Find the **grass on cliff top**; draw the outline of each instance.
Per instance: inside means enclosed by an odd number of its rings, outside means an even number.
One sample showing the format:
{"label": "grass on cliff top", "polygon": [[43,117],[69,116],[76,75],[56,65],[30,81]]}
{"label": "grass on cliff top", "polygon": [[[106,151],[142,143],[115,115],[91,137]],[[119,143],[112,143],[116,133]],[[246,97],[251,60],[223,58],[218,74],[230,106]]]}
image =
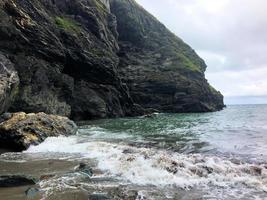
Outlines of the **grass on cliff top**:
{"label": "grass on cliff top", "polygon": [[182,54],[181,53],[177,53],[175,57],[176,62],[180,63],[178,65],[176,64],[171,65],[171,68],[176,69],[183,69],[187,71],[189,71],[201,73],[201,71],[200,67],[193,63],[193,61],[192,61],[188,58]]}
{"label": "grass on cliff top", "polygon": [[59,16],[55,17],[55,22],[57,26],[65,30],[65,31],[72,32],[78,32],[80,31],[80,27],[78,23],[71,19],[70,19],[63,17],[57,17]]}
{"label": "grass on cliff top", "polygon": [[191,58],[186,55],[182,52],[176,48],[172,46],[166,46],[162,48],[161,48],[159,52],[166,58],[172,59],[171,60],[173,64],[168,67],[168,68],[173,70],[178,69],[183,69],[187,71],[202,73],[201,67],[196,64],[195,63],[194,57]]}
{"label": "grass on cliff top", "polygon": [[209,84],[209,88],[210,90],[213,94],[217,94],[218,92],[214,87]]}
{"label": "grass on cliff top", "polygon": [[185,67],[191,71],[197,72],[201,72],[200,68],[194,64],[191,60],[182,54],[178,54],[178,58],[181,62],[182,60],[182,62]]}

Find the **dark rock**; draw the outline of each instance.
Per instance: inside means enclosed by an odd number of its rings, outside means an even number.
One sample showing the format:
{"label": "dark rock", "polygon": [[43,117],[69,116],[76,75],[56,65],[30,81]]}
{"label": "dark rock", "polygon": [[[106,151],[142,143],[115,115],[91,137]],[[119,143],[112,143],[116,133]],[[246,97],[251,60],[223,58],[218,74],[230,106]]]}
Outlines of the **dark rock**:
{"label": "dark rock", "polygon": [[258,176],[262,175],[262,168],[257,166],[252,166],[251,169],[250,168],[252,174]]}
{"label": "dark rock", "polygon": [[110,199],[107,195],[106,197],[106,194],[92,194],[89,196],[89,200],[111,200],[111,197]]}
{"label": "dark rock", "polygon": [[219,110],[223,108],[223,96],[209,85],[204,75],[206,66],[203,60],[187,45],[147,12],[133,0],[71,0],[0,0],[0,113],[8,111],[13,112],[41,112],[69,116],[76,120],[84,120],[98,118],[131,116],[154,112],[202,112]]}
{"label": "dark rock", "polygon": [[214,169],[210,167],[206,166],[203,167],[207,172],[209,174],[213,173]]}
{"label": "dark rock", "polygon": [[167,167],[166,166],[166,170],[170,173],[176,174],[178,172],[178,168],[172,165],[173,166]]}
{"label": "dark rock", "polygon": [[158,113],[152,113],[148,114],[141,116],[141,118],[154,118],[158,116],[160,114]]}
{"label": "dark rock", "polygon": [[21,112],[19,113],[13,113],[11,118],[5,121],[0,124],[0,148],[7,148],[14,151],[19,151],[27,149],[31,145],[36,145],[43,141],[48,137],[63,135],[67,136],[77,133],[77,127],[74,122],[65,117],[58,116],[54,115],[48,115],[44,113],[28,114]]}
{"label": "dark rock", "polygon": [[0,123],[4,122],[5,121],[10,119],[11,117],[12,119],[12,113],[2,113],[4,114],[0,115]]}
{"label": "dark rock", "polygon": [[68,189],[64,191],[60,191],[58,192],[56,191],[51,194],[50,194],[48,198],[45,199],[49,200],[86,200],[90,199],[88,197],[88,192],[87,192],[83,190],[76,190]]}
{"label": "dark rock", "polygon": [[27,177],[21,176],[0,176],[0,187],[14,187],[30,185],[35,185],[35,181],[32,179]]}
{"label": "dark rock", "polygon": [[179,38],[172,33],[162,24],[140,6],[133,0],[111,0],[111,12],[116,15],[118,24],[119,40],[120,50],[119,54],[120,58],[119,69],[122,75],[122,80],[127,83],[131,96],[136,103],[147,109],[156,109],[162,112],[204,112],[220,110],[224,107],[222,95],[210,86],[205,78],[204,73],[206,69],[206,65],[202,59],[195,53],[195,51],[186,44]]}
{"label": "dark rock", "polygon": [[90,167],[84,163],[80,163],[79,165],[75,167],[75,171],[80,172],[87,175],[91,177],[93,175],[93,171],[91,167]]}
{"label": "dark rock", "polygon": [[145,197],[142,197],[142,198],[139,196],[137,191],[136,190],[128,189],[127,187],[121,186],[122,187],[118,187],[116,190],[112,191],[110,195],[114,198],[112,199],[117,199],[130,200],[145,199]]}
{"label": "dark rock", "polygon": [[0,113],[2,113],[8,110],[14,100],[14,96],[15,98],[17,91],[18,93],[19,78],[17,72],[14,67],[10,60],[8,58],[4,56],[0,48]]}
{"label": "dark rock", "polygon": [[0,155],[3,154],[10,152],[10,151],[11,150],[7,149],[0,148]]}
{"label": "dark rock", "polygon": [[40,178],[41,182],[43,180],[46,180],[54,177],[56,175],[52,174],[47,174],[49,175],[41,175]]}
{"label": "dark rock", "polygon": [[35,188],[28,188],[25,192],[26,196],[29,198],[34,198],[38,195],[39,191],[39,189]]}
{"label": "dark rock", "polygon": [[134,152],[134,150],[132,149],[124,149],[122,152],[122,153],[127,154],[133,154]]}
{"label": "dark rock", "polygon": [[119,60],[116,54],[118,48],[116,22],[114,15],[108,12],[108,2],[104,1],[105,5],[98,1],[92,0],[81,1],[77,0],[72,1],[66,0],[55,1],[45,0],[2,0],[0,6],[0,50],[3,49],[10,59],[15,68],[18,72],[20,79],[19,89],[15,101],[9,111],[16,112],[22,110],[26,112],[44,112],[50,114],[55,114],[71,116],[75,119],[87,119],[109,117],[124,116],[127,112],[131,112],[132,101],[127,92],[127,87],[121,82],[117,67]]}

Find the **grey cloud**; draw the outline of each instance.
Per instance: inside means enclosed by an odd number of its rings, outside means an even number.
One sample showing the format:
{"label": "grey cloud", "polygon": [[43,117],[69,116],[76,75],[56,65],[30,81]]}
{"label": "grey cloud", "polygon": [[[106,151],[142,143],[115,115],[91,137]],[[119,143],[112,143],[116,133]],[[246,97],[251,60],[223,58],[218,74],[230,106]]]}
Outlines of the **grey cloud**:
{"label": "grey cloud", "polygon": [[[256,65],[252,67],[258,67],[258,65],[266,63],[267,57],[265,57],[267,38],[267,13],[264,8],[267,8],[267,1],[263,0],[235,0],[231,1],[223,0],[205,0],[202,2],[206,2],[203,6],[196,0],[187,1],[181,0],[154,0],[153,2],[150,0],[138,0],[139,3],[152,12],[175,33],[188,43],[198,51],[209,51],[227,57],[230,63],[227,69],[236,70],[240,70]],[[221,9],[216,9],[212,12],[213,6],[216,8],[216,3],[211,2],[225,2]],[[214,4],[208,9],[204,8],[210,4]],[[208,66],[211,68],[214,66]]]}
{"label": "grey cloud", "polygon": [[[267,79],[262,74],[267,75],[267,58],[266,54],[267,50],[267,0],[261,0],[189,0],[137,0],[141,5],[153,14],[172,31],[195,49],[205,60],[208,65],[207,76],[208,80],[218,89],[222,91],[227,96],[232,96],[267,95],[267,90],[263,87],[267,87]],[[251,73],[256,75],[251,77]]]}

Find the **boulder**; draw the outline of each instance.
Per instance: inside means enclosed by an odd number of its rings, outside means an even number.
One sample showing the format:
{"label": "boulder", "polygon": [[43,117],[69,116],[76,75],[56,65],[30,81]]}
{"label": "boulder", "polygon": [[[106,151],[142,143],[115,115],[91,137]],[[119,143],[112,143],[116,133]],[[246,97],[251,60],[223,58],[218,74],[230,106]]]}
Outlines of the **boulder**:
{"label": "boulder", "polygon": [[76,124],[72,121],[65,117],[54,115],[50,115],[43,113],[31,113],[27,114],[23,112],[19,112],[8,115],[6,113],[5,117],[6,121],[2,122],[0,125],[0,149],[2,148],[9,149],[13,151],[20,151],[25,150],[31,145],[37,145],[48,137],[63,135],[68,136],[77,133],[77,128]]}
{"label": "boulder", "polygon": [[13,187],[22,186],[31,185],[35,185],[35,181],[31,178],[30,178],[23,176],[10,176],[6,175],[8,176],[0,176],[0,188],[3,187]]}

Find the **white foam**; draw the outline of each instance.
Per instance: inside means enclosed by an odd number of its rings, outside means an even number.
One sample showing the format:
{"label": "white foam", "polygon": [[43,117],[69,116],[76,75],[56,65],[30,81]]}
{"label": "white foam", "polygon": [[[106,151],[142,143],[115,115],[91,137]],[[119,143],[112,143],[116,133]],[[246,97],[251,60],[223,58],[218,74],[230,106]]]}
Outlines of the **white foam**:
{"label": "white foam", "polygon": [[98,160],[98,167],[102,170],[107,171],[107,174],[119,176],[125,180],[140,185],[173,186],[184,188],[188,188],[196,186],[200,186],[215,185],[221,187],[235,187],[238,185],[245,187],[252,188],[258,191],[267,192],[267,172],[266,165],[257,165],[245,163],[243,164],[236,164],[228,160],[213,156],[206,156],[198,154],[191,154],[187,155],[169,152],[161,150],[155,150],[147,148],[138,148],[125,145],[99,141],[90,141],[90,138],[79,138],[78,136],[49,138],[39,145],[30,147],[27,152],[31,153],[40,152],[78,153],[82,156]]}
{"label": "white foam", "polygon": [[112,132],[106,129],[96,126],[86,126],[83,128],[79,129],[79,134],[82,135],[90,136],[91,139],[99,139],[97,140],[104,139],[121,139],[119,140],[126,139],[135,139],[135,140],[139,138],[140,140],[140,137],[136,135],[132,135],[122,132]]}

